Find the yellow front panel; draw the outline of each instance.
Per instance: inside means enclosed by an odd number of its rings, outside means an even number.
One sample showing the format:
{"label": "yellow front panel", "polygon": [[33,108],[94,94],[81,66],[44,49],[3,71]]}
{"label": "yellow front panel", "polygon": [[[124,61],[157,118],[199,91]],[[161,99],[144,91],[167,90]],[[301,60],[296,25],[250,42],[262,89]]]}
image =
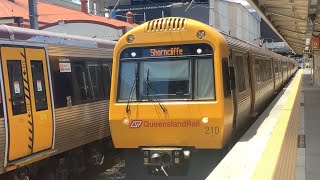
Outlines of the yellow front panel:
{"label": "yellow front panel", "polygon": [[[49,87],[47,65],[46,58],[46,54],[44,49],[36,49],[26,48],[26,54],[28,70],[30,86],[31,98],[33,99],[32,104],[32,110],[34,129],[34,138],[33,153],[38,152],[52,147],[53,135],[53,125],[52,112],[50,91]],[[39,77],[35,77],[34,73],[31,68],[35,68],[34,63],[42,66],[43,72],[39,73],[43,79]],[[42,105],[46,107],[38,110],[37,111],[36,103],[43,100]],[[35,96],[36,92],[45,93],[45,96],[41,98]]]}
{"label": "yellow front panel", "polygon": [[[25,55],[23,48],[6,47],[1,47],[1,56],[3,71],[3,76],[5,91],[7,107],[9,130],[9,161],[15,160],[31,154],[32,152],[32,143],[33,135],[32,118],[27,114],[31,114],[30,109],[30,99],[26,98],[29,94],[25,87],[26,75],[26,69],[24,57]],[[8,64],[9,64],[11,75],[16,73],[16,77],[9,77]],[[20,99],[11,98],[11,94],[17,95],[21,95]],[[20,68],[17,67],[13,69],[14,66],[10,63],[16,63],[16,65],[20,65]],[[9,79],[13,82],[9,85]],[[20,109],[15,112],[19,105]],[[16,104],[20,102],[20,105]],[[23,109],[24,106],[27,109]],[[20,80],[17,79],[20,78]]]}
{"label": "yellow front panel", "polygon": [[[113,116],[110,125],[112,128],[112,135],[116,148],[136,148],[140,146],[190,146],[198,148],[219,148],[223,146],[221,142],[223,131],[223,119],[221,105],[219,108],[218,103],[212,102],[182,103],[161,103],[168,109],[165,114],[158,104],[157,102],[152,103],[142,103],[138,104],[132,103],[130,109],[131,113],[127,114],[126,111],[126,104],[118,105],[112,109]],[[202,123],[202,117],[208,117],[209,121],[208,123]],[[125,121],[127,117],[130,121]]]}

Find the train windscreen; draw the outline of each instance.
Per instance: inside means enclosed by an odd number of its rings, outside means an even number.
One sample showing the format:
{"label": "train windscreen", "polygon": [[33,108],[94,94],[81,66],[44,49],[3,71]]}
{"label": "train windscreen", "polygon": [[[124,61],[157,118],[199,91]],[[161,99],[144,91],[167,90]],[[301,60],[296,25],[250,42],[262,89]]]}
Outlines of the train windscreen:
{"label": "train windscreen", "polygon": [[202,44],[197,47],[196,45],[187,45],[176,47],[167,47],[135,48],[131,48],[124,51],[126,54],[122,53],[122,57],[120,60],[120,65],[118,91],[118,101],[152,101],[155,99],[163,101],[172,100],[211,100],[215,99],[214,82],[212,47]]}

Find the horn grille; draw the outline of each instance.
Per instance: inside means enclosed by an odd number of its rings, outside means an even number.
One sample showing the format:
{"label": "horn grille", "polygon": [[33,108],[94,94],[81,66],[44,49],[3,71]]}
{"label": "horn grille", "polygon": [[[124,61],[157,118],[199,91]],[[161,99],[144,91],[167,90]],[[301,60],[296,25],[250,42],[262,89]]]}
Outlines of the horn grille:
{"label": "horn grille", "polygon": [[184,18],[160,18],[162,19],[158,19],[150,21],[147,24],[147,32],[165,31],[177,31],[186,29],[186,19]]}

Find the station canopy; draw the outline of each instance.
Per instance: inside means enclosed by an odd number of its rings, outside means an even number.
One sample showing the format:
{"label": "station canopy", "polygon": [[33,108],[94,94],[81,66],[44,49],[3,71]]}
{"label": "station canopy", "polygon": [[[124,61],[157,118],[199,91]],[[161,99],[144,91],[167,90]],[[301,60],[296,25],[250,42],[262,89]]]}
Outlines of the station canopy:
{"label": "station canopy", "polygon": [[316,20],[315,22],[310,24],[310,13],[312,16],[312,12],[309,12],[313,2],[317,7],[318,0],[256,0],[246,0],[258,13],[283,41],[285,41],[295,53],[301,54],[305,48],[306,44],[310,43],[311,36],[314,30],[319,29],[320,31],[320,26],[316,24]]}

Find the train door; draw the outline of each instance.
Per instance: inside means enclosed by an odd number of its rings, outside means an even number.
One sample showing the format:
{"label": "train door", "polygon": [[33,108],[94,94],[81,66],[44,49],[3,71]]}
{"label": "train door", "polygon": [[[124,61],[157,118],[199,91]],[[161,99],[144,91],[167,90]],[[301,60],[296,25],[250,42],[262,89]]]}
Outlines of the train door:
{"label": "train door", "polygon": [[46,53],[44,49],[36,48],[12,47],[7,47],[1,46],[1,54],[3,78],[5,89],[5,95],[8,126],[9,128],[9,136],[8,161],[13,161],[47,149],[51,149],[53,144],[53,121],[49,83],[47,64],[46,57]]}

